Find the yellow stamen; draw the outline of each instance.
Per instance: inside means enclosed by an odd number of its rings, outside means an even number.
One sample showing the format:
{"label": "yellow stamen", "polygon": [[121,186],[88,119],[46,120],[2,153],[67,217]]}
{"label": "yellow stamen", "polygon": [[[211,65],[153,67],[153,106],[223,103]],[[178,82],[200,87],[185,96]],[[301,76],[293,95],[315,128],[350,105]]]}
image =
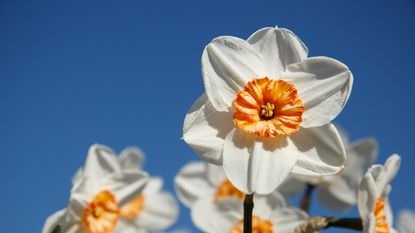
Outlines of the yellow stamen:
{"label": "yellow stamen", "polygon": [[[260,217],[254,215],[252,218],[252,233],[273,233],[273,227],[272,223],[268,220],[263,220],[259,218]],[[239,223],[232,228],[230,233],[243,233],[243,226],[244,222],[242,219]]]}
{"label": "yellow stamen", "polygon": [[230,181],[226,179],[226,180],[221,183],[218,187],[218,189],[215,196],[215,201],[218,201],[226,197],[234,197],[243,200],[245,196],[245,194],[241,192],[241,191],[234,187]]}
{"label": "yellow stamen", "polygon": [[275,108],[274,104],[270,103],[265,104],[267,105],[262,105],[261,108],[261,113],[260,115],[262,119],[267,120],[272,118],[274,114],[274,108]]}
{"label": "yellow stamen", "polygon": [[136,217],[143,211],[144,207],[144,197],[141,193],[140,195],[138,195],[128,203],[121,207],[121,216],[127,218],[134,218]]}
{"label": "yellow stamen", "polygon": [[89,233],[108,233],[112,232],[116,225],[120,216],[119,207],[117,203],[114,195],[108,190],[104,190],[96,195],[93,199],[87,206],[84,211],[82,220],[84,225],[86,229]]}
{"label": "yellow stamen", "polygon": [[375,232],[378,233],[390,233],[390,230],[389,225],[387,221],[385,210],[386,200],[382,199],[383,198],[378,198],[376,202],[375,211],[374,209],[374,214],[376,218],[376,225]]}

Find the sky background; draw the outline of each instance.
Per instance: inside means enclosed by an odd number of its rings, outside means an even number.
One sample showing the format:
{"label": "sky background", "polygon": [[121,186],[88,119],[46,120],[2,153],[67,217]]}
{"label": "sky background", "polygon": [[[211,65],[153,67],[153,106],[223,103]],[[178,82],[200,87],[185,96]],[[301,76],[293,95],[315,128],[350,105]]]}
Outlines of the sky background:
{"label": "sky background", "polygon": [[[380,145],[379,162],[383,163],[390,154],[397,152],[402,156],[402,168],[393,183],[393,190],[390,198],[395,214],[402,208],[415,209],[413,177],[415,162],[415,127],[414,121],[415,81],[415,2],[410,0],[391,1],[224,1],[51,1],[0,0],[0,199],[2,203],[0,225],[5,233],[39,232],[47,216],[64,207],[69,196],[71,175],[83,164],[89,146],[94,143],[106,144],[119,152],[126,146],[137,145],[147,153],[146,170],[165,179],[165,188],[173,192],[173,177],[186,162],[199,159],[181,139],[183,119],[192,102],[204,91],[201,74],[200,60],[204,46],[217,36],[230,35],[245,38],[262,27],[275,25],[293,30],[309,48],[310,56],[324,55],[338,59],[349,66],[354,75],[354,86],[348,103],[336,121],[346,129],[353,140],[369,136],[376,137]],[[181,206],[181,214],[173,229],[186,228],[196,232],[191,222],[188,210]],[[333,215],[314,201],[311,213]],[[354,210],[345,216],[358,216]]]}

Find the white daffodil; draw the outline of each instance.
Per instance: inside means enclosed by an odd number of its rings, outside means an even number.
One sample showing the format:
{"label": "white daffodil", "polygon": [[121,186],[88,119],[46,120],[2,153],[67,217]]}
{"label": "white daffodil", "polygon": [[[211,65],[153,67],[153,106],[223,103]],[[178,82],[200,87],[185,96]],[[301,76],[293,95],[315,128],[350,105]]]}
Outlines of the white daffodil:
{"label": "white daffodil", "polygon": [[109,233],[113,231],[118,223],[121,216],[121,206],[128,202],[142,191],[148,180],[147,174],[141,171],[122,171],[120,165],[111,149],[101,145],[93,145],[89,150],[84,169],[78,175],[75,183],[72,188],[68,207],[57,212],[48,218],[43,229],[42,233],[50,233],[57,224],[60,224],[62,228],[62,233]]}
{"label": "white daffodil", "polygon": [[399,232],[402,233],[414,233],[415,231],[415,212],[406,209],[399,212],[398,219],[397,223]]}
{"label": "white daffodil", "polygon": [[347,101],[352,87],[352,74],[345,65],[333,59],[325,57],[307,58],[308,50],[296,35],[287,29],[271,28],[263,28],[251,35],[247,41],[232,36],[220,36],[206,46],[202,56],[202,70],[206,93],[197,99],[187,114],[184,123],[183,138],[204,160],[224,167],[226,175],[237,188],[246,193],[256,192],[262,194],[270,193],[292,172],[299,175],[316,176],[334,174],[340,171],[345,160],[345,151],[339,135],[335,127],[328,123],[340,113]]}
{"label": "white daffodil", "polygon": [[[282,196],[275,192],[268,195],[256,195],[254,198],[255,205],[253,210],[252,221],[252,232],[261,233],[268,233],[272,232],[277,233],[292,233],[294,229],[308,218],[308,215],[303,211],[298,209],[287,207],[285,201]],[[213,205],[205,202],[204,209],[196,223],[201,230],[208,233],[243,233],[243,204],[242,200],[227,198],[219,202],[217,202]]]}
{"label": "white daffodil", "polygon": [[284,194],[291,195],[296,193],[304,189],[305,183],[311,184],[317,186],[317,194],[319,201],[329,208],[338,211],[346,211],[357,204],[357,200],[360,183],[366,171],[373,163],[377,156],[378,147],[376,140],[372,138],[362,139],[352,143],[350,143],[346,133],[338,127],[341,136],[346,149],[347,156],[344,169],[335,175],[319,177],[295,176],[290,178],[279,187],[279,191]]}
{"label": "white daffodil", "polygon": [[[191,208],[191,214],[192,220],[197,227],[205,232],[232,232],[230,227],[240,230],[240,221],[243,217],[242,213],[243,201],[245,194],[235,188],[232,184],[226,177],[222,167],[202,162],[191,162],[181,169],[175,179],[175,186],[177,195],[184,205]],[[254,199],[255,204],[253,221],[258,224],[253,226],[253,233],[255,229],[265,233],[267,228],[275,230],[275,224],[279,224],[277,232],[288,232],[296,227],[298,223],[307,218],[307,216],[304,212],[299,210],[286,208],[286,203],[283,197],[279,194],[275,192],[266,196],[256,195]],[[269,222],[273,224],[270,228],[266,219],[273,219]],[[227,218],[228,214],[232,215],[232,218]]]}
{"label": "white daffodil", "polygon": [[368,233],[383,233],[396,232],[392,227],[393,222],[393,218],[389,203],[388,202],[388,196],[391,190],[390,183],[397,173],[400,166],[400,157],[395,154],[388,158],[384,165],[373,165],[364,176],[360,185],[358,199],[358,207],[363,226],[363,232]]}
{"label": "white daffodil", "polygon": [[184,205],[191,209],[191,216],[194,223],[197,226],[201,229],[205,229],[204,225],[208,223],[203,219],[207,216],[218,216],[220,210],[214,207],[216,203],[231,198],[239,200],[244,200],[245,194],[240,191],[232,185],[232,184],[226,177],[222,167],[199,161],[197,162],[190,162],[181,169],[175,178],[174,182],[177,195]]}
{"label": "white daffodil", "polygon": [[188,208],[192,208],[199,199],[206,199],[212,202],[228,197],[232,197],[243,200],[244,194],[233,186],[232,184],[226,177],[222,167],[206,163],[201,161],[191,162],[184,166],[178,173],[174,181],[176,193],[182,203]]}
{"label": "white daffodil", "polygon": [[[171,226],[176,221],[179,211],[177,201],[170,192],[162,191],[163,181],[160,177],[151,177],[148,183],[142,192],[129,202],[121,206],[121,218],[115,232],[124,233],[150,232],[163,230]],[[123,171],[139,171],[144,160],[144,153],[136,147],[131,147],[124,150],[118,158]]]}

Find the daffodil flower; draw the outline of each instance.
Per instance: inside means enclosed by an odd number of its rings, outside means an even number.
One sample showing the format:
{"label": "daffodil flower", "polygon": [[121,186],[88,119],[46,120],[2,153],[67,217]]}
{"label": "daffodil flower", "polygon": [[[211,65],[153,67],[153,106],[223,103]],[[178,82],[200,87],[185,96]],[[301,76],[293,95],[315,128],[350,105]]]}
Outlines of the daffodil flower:
{"label": "daffodil flower", "polygon": [[311,184],[317,186],[317,194],[319,201],[329,208],[334,210],[343,212],[348,210],[357,203],[358,192],[361,181],[368,168],[372,165],[377,156],[378,147],[375,139],[371,138],[362,139],[352,143],[350,143],[347,135],[339,126],[338,128],[346,149],[347,156],[344,169],[335,175],[319,177],[297,176],[290,178],[280,186],[278,190],[283,194],[292,195],[304,189],[305,183]]}
{"label": "daffodil flower", "polygon": [[[129,202],[121,206],[120,212],[121,216],[120,221],[115,231],[121,233],[126,233],[151,232],[163,230],[171,226],[176,221],[179,211],[177,201],[170,192],[162,191],[163,183],[162,177],[150,177],[150,180],[141,193]],[[121,165],[122,171],[139,171],[145,158],[144,153],[139,148],[133,147],[124,149],[118,159]]]}
{"label": "daffodil flower", "polygon": [[251,35],[247,41],[232,36],[220,36],[206,46],[202,56],[202,71],[205,88],[205,94],[198,98],[187,114],[184,123],[183,138],[204,160],[224,167],[226,175],[237,188],[246,193],[256,192],[262,194],[270,193],[283,182],[290,172],[301,175],[314,176],[334,174],[340,171],[345,160],[345,151],[339,135],[335,127],[329,123],[340,113],[347,101],[351,90],[353,78],[347,66],[333,59],[325,57],[317,57],[307,58],[308,49],[295,34],[286,29],[272,28],[263,28]]}
{"label": "daffodil flower", "polygon": [[47,219],[42,232],[45,233],[50,233],[57,223],[62,226],[61,233],[108,233],[113,232],[117,225],[121,216],[121,206],[131,200],[143,190],[148,180],[147,174],[141,171],[123,171],[120,166],[111,149],[101,145],[93,145],[89,150],[84,169],[77,176],[73,185],[68,206],[64,209],[57,212]]}
{"label": "daffodil flower", "polygon": [[244,194],[233,186],[231,182],[226,177],[222,167],[200,161],[195,162],[191,162],[185,165],[178,173],[174,181],[175,189],[180,201],[188,208],[192,208],[199,199],[207,199],[213,202],[229,197],[237,198],[243,200]]}
{"label": "daffodil flower", "polygon": [[397,223],[399,232],[402,233],[414,233],[415,231],[415,212],[405,209],[399,212],[398,219]]}
{"label": "daffodil flower", "polygon": [[358,208],[362,221],[364,233],[384,233],[397,232],[392,228],[393,222],[393,218],[391,209],[389,204],[388,197],[391,190],[390,183],[397,173],[400,166],[400,157],[395,154],[388,158],[384,165],[373,165],[364,176],[360,185],[358,199]]}
{"label": "daffodil flower", "polygon": [[215,203],[228,199],[244,200],[245,194],[233,186],[231,182],[226,178],[223,167],[218,166],[199,161],[197,162],[191,162],[184,166],[178,173],[174,180],[176,192],[182,203],[187,207],[191,209],[191,218],[195,225],[201,229],[207,228],[203,225],[208,224],[204,218],[212,219],[208,216],[220,216],[220,210],[215,207]]}
{"label": "daffodil flower", "polygon": [[[295,208],[287,207],[286,203],[282,196],[275,192],[268,195],[256,195],[254,198],[255,206],[253,210],[252,221],[252,232],[261,233],[292,233],[294,229],[308,218],[308,215],[303,211]],[[243,233],[243,207],[242,200],[228,198],[218,202],[214,203],[214,205],[206,205],[203,218],[198,219],[198,226],[203,232],[212,233]]]}

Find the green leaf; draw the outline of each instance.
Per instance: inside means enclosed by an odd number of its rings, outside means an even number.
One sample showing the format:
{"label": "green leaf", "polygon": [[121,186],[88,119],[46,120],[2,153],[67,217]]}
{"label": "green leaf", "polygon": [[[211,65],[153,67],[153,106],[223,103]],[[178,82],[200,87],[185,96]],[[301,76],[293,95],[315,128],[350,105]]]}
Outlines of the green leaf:
{"label": "green leaf", "polygon": [[60,233],[61,231],[61,227],[58,223],[58,226],[57,224],[51,233]]}

